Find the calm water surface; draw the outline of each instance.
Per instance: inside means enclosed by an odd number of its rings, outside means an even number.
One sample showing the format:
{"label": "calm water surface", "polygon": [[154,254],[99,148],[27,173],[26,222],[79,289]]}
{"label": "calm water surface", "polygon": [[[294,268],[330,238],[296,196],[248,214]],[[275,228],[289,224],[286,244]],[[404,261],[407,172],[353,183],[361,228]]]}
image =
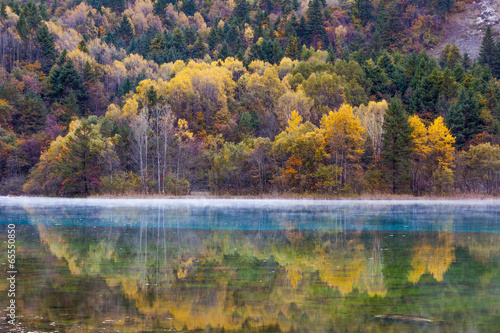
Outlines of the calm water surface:
{"label": "calm water surface", "polygon": [[[383,332],[498,332],[500,327],[500,201],[331,201],[175,199],[167,200],[129,200],[17,198],[0,197],[0,224],[2,276],[7,274],[7,224],[16,224],[17,268],[16,292],[18,331],[51,332]],[[5,309],[9,300],[7,280],[0,279],[0,332],[9,331]]]}

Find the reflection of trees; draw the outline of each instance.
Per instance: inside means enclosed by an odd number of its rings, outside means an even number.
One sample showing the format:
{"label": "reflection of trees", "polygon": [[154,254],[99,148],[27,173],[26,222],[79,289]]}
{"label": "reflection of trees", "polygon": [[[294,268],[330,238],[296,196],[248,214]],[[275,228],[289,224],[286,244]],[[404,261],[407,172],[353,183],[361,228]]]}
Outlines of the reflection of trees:
{"label": "reflection of trees", "polygon": [[[145,327],[162,318],[170,318],[165,322],[179,329],[185,325],[190,329],[207,326],[237,329],[246,321],[251,320],[253,326],[260,326],[271,323],[278,323],[282,329],[291,329],[294,321],[301,318],[314,317],[321,322],[329,322],[331,314],[309,310],[312,276],[317,273],[323,283],[345,295],[355,288],[370,295],[382,294],[379,289],[384,290],[380,268],[382,264],[381,256],[377,254],[378,243],[374,242],[372,251],[367,251],[361,241],[361,233],[350,234],[327,231],[303,231],[295,230],[259,232],[182,230],[162,228],[162,220],[155,223],[161,228],[132,228],[102,227],[97,229],[53,227],[37,225],[41,241],[58,258],[67,262],[71,274],[75,276],[98,276],[103,278],[110,289],[120,288],[124,296],[133,303],[141,317],[133,317],[141,323],[135,327]],[[125,313],[113,317],[114,326],[126,322]]]}
{"label": "reflection of trees", "polygon": [[[70,273],[57,279],[75,280],[88,278],[95,280],[96,290],[120,291],[122,297],[113,301],[95,300],[102,303],[102,313],[90,316],[85,323],[96,330],[106,319],[115,330],[126,331],[150,330],[155,325],[180,329],[185,325],[190,329],[212,327],[238,330],[246,323],[253,327],[276,324],[283,330],[287,330],[326,325],[339,320],[340,313],[347,313],[352,301],[371,303],[367,298],[374,296],[385,297],[390,291],[382,273],[385,265],[383,254],[384,233],[379,231],[299,230],[293,228],[294,223],[289,223],[287,230],[261,231],[227,231],[181,229],[173,228],[162,212],[152,216],[137,213],[132,218],[139,222],[139,227],[52,227],[36,225],[42,243],[58,258],[67,262]],[[480,260],[495,257],[494,236],[482,251],[476,245],[480,238],[455,238],[451,232],[442,231],[436,234],[415,233],[412,241],[397,243],[412,255],[409,281],[416,283],[424,273],[429,273],[438,281],[443,281],[444,274],[455,260],[454,241],[468,247],[472,255]],[[84,319],[94,306],[89,296],[77,307]],[[408,284],[404,272],[395,284]],[[81,324],[75,322],[73,332]],[[385,255],[396,256],[395,251]]]}
{"label": "reflection of trees", "polygon": [[500,257],[500,233],[458,233],[455,237],[455,243],[457,247],[460,246],[468,249],[469,254],[475,258],[479,261],[485,263],[493,259]]}
{"label": "reflection of trees", "polygon": [[419,241],[413,250],[413,257],[411,263],[413,269],[410,271],[408,279],[413,283],[417,283],[422,275],[429,272],[438,282],[443,281],[444,274],[455,260],[455,248],[453,244],[453,233],[451,232],[442,231],[437,233],[437,239],[432,240],[427,237]]}

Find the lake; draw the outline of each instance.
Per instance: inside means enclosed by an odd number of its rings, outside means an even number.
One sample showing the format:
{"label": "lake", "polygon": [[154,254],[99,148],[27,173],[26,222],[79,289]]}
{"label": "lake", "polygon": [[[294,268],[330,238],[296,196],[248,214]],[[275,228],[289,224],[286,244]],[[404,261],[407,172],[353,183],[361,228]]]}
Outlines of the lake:
{"label": "lake", "polygon": [[[373,201],[355,200],[147,199],[64,199],[0,197],[0,221],[2,276],[8,276],[7,246],[9,230],[15,229],[15,326],[18,331],[57,332],[362,332],[497,332],[500,325],[500,200]],[[9,281],[3,277],[0,281],[1,331],[15,331],[8,322]]]}

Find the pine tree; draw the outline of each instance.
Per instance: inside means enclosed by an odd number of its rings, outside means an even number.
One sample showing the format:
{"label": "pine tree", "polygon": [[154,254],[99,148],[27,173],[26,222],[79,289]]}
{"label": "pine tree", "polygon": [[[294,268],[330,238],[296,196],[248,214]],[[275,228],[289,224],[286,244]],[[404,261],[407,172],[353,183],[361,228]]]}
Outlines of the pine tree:
{"label": "pine tree", "polygon": [[471,67],[471,60],[467,52],[463,54],[462,64],[463,68],[467,70],[468,69]]}
{"label": "pine tree", "polygon": [[219,53],[218,54],[218,59],[222,60],[226,59],[229,55],[229,50],[228,46],[226,42],[223,42],[222,47]]}
{"label": "pine tree", "polygon": [[322,0],[313,0],[309,3],[306,15],[307,17],[307,27],[309,36],[311,39],[316,36],[322,39],[325,37],[326,33],[324,25],[324,18],[322,8]]}
{"label": "pine tree", "polygon": [[472,138],[483,130],[483,121],[480,116],[480,104],[472,91],[462,88],[459,93],[457,100],[450,110],[447,120],[447,124],[451,132],[456,138],[455,146],[460,149]]}
{"label": "pine tree", "polygon": [[490,26],[488,26],[486,30],[485,34],[483,38],[480,52],[478,61],[480,64],[484,64],[489,66],[492,72],[495,77],[500,77],[500,58],[499,60],[500,53],[497,47],[494,42],[493,34]]}
{"label": "pine tree", "polygon": [[21,13],[17,22],[16,27],[17,30],[19,35],[24,42],[27,38],[29,33],[29,29],[28,26],[24,12],[22,13]]}
{"label": "pine tree", "polygon": [[237,0],[236,2],[236,6],[233,12],[233,15],[241,22],[246,22],[248,18],[248,14],[250,7],[247,1],[248,0]]}
{"label": "pine tree", "polygon": [[122,20],[120,24],[119,31],[121,37],[125,43],[128,43],[133,37],[133,29],[131,24],[127,16],[125,14],[122,16]]}
{"label": "pine tree", "polygon": [[352,16],[356,19],[358,19],[363,26],[367,24],[372,18],[372,14],[373,8],[370,0],[355,0],[355,1],[352,7]]}
{"label": "pine tree", "polygon": [[47,21],[49,20],[49,16],[47,10],[47,5],[46,5],[44,0],[42,0],[40,3],[39,8],[38,8],[41,19]]}
{"label": "pine tree", "polygon": [[77,47],[79,50],[85,53],[89,53],[88,47],[87,46],[85,42],[86,41],[82,39],[79,43]]}
{"label": "pine tree", "polygon": [[186,42],[184,33],[179,28],[175,28],[172,34],[172,40],[171,45],[174,50],[176,55],[178,59],[182,59],[184,60],[187,56],[187,44]]}
{"label": "pine tree", "polygon": [[196,10],[196,6],[194,0],[184,0],[183,2],[182,11],[188,16],[192,16],[195,14]]}
{"label": "pine tree", "polygon": [[54,63],[56,57],[54,39],[53,35],[50,33],[46,24],[42,24],[38,32],[36,37],[39,44],[40,45],[42,70],[47,74]]}
{"label": "pine tree", "polygon": [[210,50],[213,50],[218,43],[219,41],[218,30],[216,26],[212,26],[208,35],[207,40]]}
{"label": "pine tree", "polygon": [[46,106],[40,96],[30,91],[24,97],[22,101],[21,106],[22,111],[18,113],[13,116],[14,127],[21,133],[29,134],[33,134],[38,132],[44,127],[45,119],[47,113]]}
{"label": "pine tree", "polygon": [[0,4],[0,18],[3,20],[7,19],[8,17],[6,10],[6,6],[7,6],[5,2],[6,1],[2,1]]}
{"label": "pine tree", "polygon": [[63,67],[61,73],[61,78],[64,89],[69,90],[69,89],[74,90],[80,103],[83,104],[87,97],[83,83],[81,78],[78,72],[74,66],[72,59],[71,58],[66,61]]}
{"label": "pine tree", "polygon": [[39,13],[38,9],[34,2],[30,0],[25,6],[23,10],[24,15],[26,16],[26,20],[28,28],[32,31],[36,31],[38,28],[41,21],[41,17]]}
{"label": "pine tree", "polygon": [[89,84],[96,81],[96,76],[89,61],[86,61],[84,67],[84,80],[86,84]]}
{"label": "pine tree", "polygon": [[192,57],[196,59],[203,59],[206,53],[206,48],[200,37],[198,37],[194,45],[193,46]]}
{"label": "pine tree", "polygon": [[99,179],[98,159],[99,153],[96,149],[92,149],[92,143],[97,135],[93,132],[90,121],[85,119],[72,135],[69,136],[66,145],[66,151],[65,156],[56,160],[54,171],[58,173],[63,180],[60,191],[62,195],[70,196],[81,195],[88,196],[91,192],[97,183]]}
{"label": "pine tree", "polygon": [[297,58],[300,54],[299,41],[297,37],[295,36],[291,36],[289,40],[289,42],[287,48],[285,52],[285,56],[290,58],[293,59],[297,59]]}
{"label": "pine tree", "polygon": [[393,98],[384,117],[383,130],[384,128],[383,143],[382,162],[386,170],[386,178],[393,194],[398,193],[405,193],[409,191],[411,178],[411,159],[412,145],[411,135],[412,131],[405,111],[400,98]]}

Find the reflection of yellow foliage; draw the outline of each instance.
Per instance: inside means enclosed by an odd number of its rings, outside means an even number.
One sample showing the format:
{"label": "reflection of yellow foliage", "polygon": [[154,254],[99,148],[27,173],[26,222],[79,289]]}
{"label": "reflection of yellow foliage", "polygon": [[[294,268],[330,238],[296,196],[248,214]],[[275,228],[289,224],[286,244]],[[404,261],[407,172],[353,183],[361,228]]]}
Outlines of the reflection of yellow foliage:
{"label": "reflection of yellow foliage", "polygon": [[293,287],[297,287],[299,283],[302,279],[302,274],[300,270],[297,266],[288,265],[286,268],[287,274],[287,278],[290,282],[290,285]]}
{"label": "reflection of yellow foliage", "polygon": [[189,267],[191,267],[193,263],[194,258],[189,258],[188,260],[182,263],[177,273],[178,280],[179,279],[183,279],[187,277]]}
{"label": "reflection of yellow foliage", "polygon": [[417,283],[422,275],[428,272],[438,281],[443,281],[444,274],[455,260],[455,249],[453,245],[453,236],[451,232],[438,232],[438,241],[432,244],[428,243],[428,241],[423,241],[414,248],[412,262],[413,271],[410,271],[408,279],[413,283]]}

